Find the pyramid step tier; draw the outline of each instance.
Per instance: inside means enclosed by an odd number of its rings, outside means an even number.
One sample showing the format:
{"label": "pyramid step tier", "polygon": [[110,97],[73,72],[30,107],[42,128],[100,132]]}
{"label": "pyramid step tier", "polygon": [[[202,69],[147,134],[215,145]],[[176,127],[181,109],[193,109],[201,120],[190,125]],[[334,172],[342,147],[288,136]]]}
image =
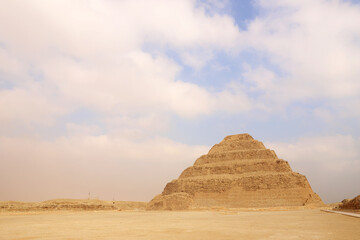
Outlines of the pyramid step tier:
{"label": "pyramid step tier", "polygon": [[183,171],[179,178],[181,179],[186,178],[199,176],[203,176],[212,175],[212,176],[224,174],[236,174],[238,175],[247,173],[258,172],[292,172],[288,162],[279,159],[270,161],[267,159],[263,160],[233,161],[229,161],[213,163],[193,166],[188,168]]}
{"label": "pyramid step tier", "polygon": [[254,140],[254,138],[250,135],[246,133],[242,134],[239,134],[226,136],[220,143],[232,141],[237,141],[250,140]]}
{"label": "pyramid step tier", "polygon": [[194,165],[199,165],[217,162],[236,160],[242,161],[240,160],[257,159],[278,159],[274,151],[267,149],[255,149],[257,150],[251,149],[253,150],[239,150],[227,152],[219,153],[206,154],[197,159]]}
{"label": "pyramid step tier", "polygon": [[[240,188],[234,188],[229,192],[225,194],[209,193],[196,193],[193,198],[194,199],[192,204],[193,208],[212,208],[216,207],[223,208],[257,208],[280,207],[294,206],[317,205],[319,201],[321,202],[320,197],[315,193],[311,192],[303,188],[293,187],[286,189],[262,189],[255,191],[244,191]],[[172,196],[172,194],[166,196]]]}
{"label": "pyramid step tier", "polygon": [[[193,165],[198,167],[203,166],[223,166],[241,164],[248,164],[248,165],[260,163],[264,162],[268,162],[273,163],[277,161],[285,161],[282,159],[244,159],[240,160],[234,160],[222,161],[214,162],[198,165]],[[287,162],[286,160],[285,162]]]}
{"label": "pyramid step tier", "polygon": [[265,147],[263,143],[259,141],[255,140],[237,140],[235,141],[225,141],[221,143],[217,144],[216,144],[210,149],[209,154],[214,153],[220,153],[238,150],[254,150],[259,149],[257,150],[264,149],[265,149]]}
{"label": "pyramid step tier", "polygon": [[180,179],[174,180],[167,184],[162,194],[166,195],[178,192],[184,192],[193,195],[196,193],[223,193],[235,187],[244,191],[255,191],[263,189],[284,189],[296,187],[299,188],[310,188],[305,176],[294,172],[278,173],[248,173],[243,176],[232,175],[226,174],[213,176],[191,177],[193,178]]}

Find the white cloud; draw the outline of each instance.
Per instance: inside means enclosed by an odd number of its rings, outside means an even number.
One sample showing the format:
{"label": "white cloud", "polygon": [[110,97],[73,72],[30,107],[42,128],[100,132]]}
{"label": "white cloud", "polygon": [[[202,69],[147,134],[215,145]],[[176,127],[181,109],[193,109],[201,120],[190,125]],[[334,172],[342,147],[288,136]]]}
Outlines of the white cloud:
{"label": "white cloud", "polygon": [[245,92],[246,92],[242,85],[236,83],[236,82],[233,81],[228,83],[226,87],[221,93],[216,94],[215,99],[217,106],[218,109],[221,109],[222,112],[231,113],[236,113],[249,111],[254,108],[254,104],[248,97]]}
{"label": "white cloud", "polygon": [[223,9],[227,7],[229,3],[229,1],[227,0],[205,0],[203,1],[198,1],[199,4],[210,11],[213,11],[217,9]]}
{"label": "white cloud", "polygon": [[[0,74],[5,75],[2,77],[6,77],[5,76],[10,79],[16,80],[17,76],[21,75],[18,73],[23,73],[24,71],[23,67],[15,57],[13,56],[5,49],[1,47],[0,48]],[[0,79],[1,82],[0,83],[5,81],[2,79]]]}
{"label": "white cloud", "polygon": [[360,82],[358,81],[360,73],[360,6],[341,1],[291,1],[274,0],[270,1],[258,1],[259,6],[264,9],[264,15],[257,18],[249,24],[247,35],[250,44],[280,69],[275,72],[272,67],[267,67],[268,71],[273,72],[275,77],[271,79],[263,76],[264,70],[258,69],[251,72],[257,89],[265,92],[265,99],[272,103],[288,105],[295,101],[304,101],[322,99],[334,99],[339,100],[358,97],[360,93]]}
{"label": "white cloud", "polygon": [[[85,107],[104,112],[115,111],[130,114],[146,111],[170,111],[184,117],[191,117],[215,111],[211,98],[213,93],[193,83],[185,83],[175,77],[182,68],[160,52],[157,56],[153,56],[141,49],[146,42],[160,48],[169,46],[183,56],[184,63],[199,69],[212,57],[212,51],[220,49],[228,51],[237,47],[240,34],[231,17],[217,14],[208,17],[203,8],[196,8],[195,1],[141,1],[106,2],[102,1],[55,1],[47,2],[34,0],[25,2],[21,1],[8,2],[0,9],[3,19],[0,24],[0,33],[10,56],[1,55],[0,61],[12,65],[3,70],[6,74],[10,72],[21,72],[20,79],[28,79],[29,66],[35,67],[43,76],[41,84],[56,90],[55,95],[70,106]],[[17,81],[16,86],[25,90],[28,86],[22,81]],[[7,61],[10,57],[19,61]]]}
{"label": "white cloud", "polygon": [[[213,51],[222,50],[233,54],[249,47],[264,55],[285,74],[281,74],[266,66],[248,66],[248,72],[242,75],[251,85],[250,89],[244,89],[230,101],[236,103],[238,99],[257,91],[262,92],[253,107],[268,104],[261,109],[272,109],[275,105],[279,109],[294,102],[321,99],[335,99],[341,101],[345,98],[355,98],[359,96],[360,55],[359,6],[337,1],[258,1],[257,6],[263,8],[265,13],[248,24],[248,32],[240,32],[231,16],[214,13],[207,15],[205,10],[210,7],[225,8],[219,1],[204,1],[197,6],[195,1],[168,1],[158,0],[157,4],[147,1],[123,1],[119,2],[89,1],[57,1],[47,2],[34,0],[25,2],[13,1],[6,3],[6,7],[2,8],[3,23],[0,27],[8,56],[4,55],[4,50],[0,61],[10,66],[8,72],[12,69],[23,73],[22,79],[28,78],[26,69],[29,64],[36,65],[37,71],[45,72],[46,78],[70,103],[107,111],[141,111],[145,109],[171,111],[181,116],[190,117],[210,113],[228,106],[213,103],[216,94],[194,84],[187,84],[176,78],[181,70],[180,66],[161,53],[165,49],[169,47],[178,53],[184,63],[200,70],[214,56]],[[151,56],[141,48],[145,43],[160,49],[155,56]],[[234,103],[231,109],[238,111]],[[225,92],[217,96],[228,96]],[[13,61],[20,58],[22,63]],[[230,102],[225,99],[218,102]]]}
{"label": "white cloud", "polygon": [[139,116],[109,116],[103,120],[106,127],[112,130],[108,132],[110,136],[118,137],[120,136],[124,138],[131,139],[145,139],[151,136],[157,135],[161,135],[165,133],[169,130],[171,126],[169,116],[162,114],[157,114],[153,113],[151,114],[146,114]]}
{"label": "white cloud", "polygon": [[27,91],[20,89],[15,89],[11,90],[1,90],[0,93],[0,122],[2,126],[6,128],[6,126],[18,123],[23,124],[29,124],[38,123],[48,125],[54,122],[56,117],[64,114],[65,110],[60,107],[58,107],[52,103],[49,103],[48,100],[36,91]]}
{"label": "white cloud", "polygon": [[180,55],[182,60],[185,64],[190,66],[198,71],[202,69],[207,63],[209,60],[213,58],[212,54],[208,52],[204,51],[206,52],[199,52],[193,53],[187,52],[183,53]]}
{"label": "white cloud", "polygon": [[322,120],[323,122],[328,123],[333,123],[334,117],[335,117],[329,110],[321,108],[317,108],[313,110],[313,112],[314,116]]}

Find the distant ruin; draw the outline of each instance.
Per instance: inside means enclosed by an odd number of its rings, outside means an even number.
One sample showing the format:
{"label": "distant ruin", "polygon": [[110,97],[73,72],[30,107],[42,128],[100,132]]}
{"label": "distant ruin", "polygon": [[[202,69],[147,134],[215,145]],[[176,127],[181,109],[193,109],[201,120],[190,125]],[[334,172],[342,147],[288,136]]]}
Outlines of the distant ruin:
{"label": "distant ruin", "polygon": [[181,174],[179,178],[168,183],[161,194],[153,198],[147,205],[147,210],[177,210],[202,209],[218,207],[229,208],[258,208],[292,206],[323,205],[321,198],[313,191],[305,176],[292,171],[287,161],[278,158],[274,151],[265,148],[263,143],[254,139],[248,134],[239,134],[225,137],[220,143],[213,146],[207,154],[202,156],[195,161],[194,165],[184,170]]}
{"label": "distant ruin", "polygon": [[360,195],[359,195],[352,199],[345,199],[340,203],[338,207],[339,209],[348,210],[356,210],[360,211]]}

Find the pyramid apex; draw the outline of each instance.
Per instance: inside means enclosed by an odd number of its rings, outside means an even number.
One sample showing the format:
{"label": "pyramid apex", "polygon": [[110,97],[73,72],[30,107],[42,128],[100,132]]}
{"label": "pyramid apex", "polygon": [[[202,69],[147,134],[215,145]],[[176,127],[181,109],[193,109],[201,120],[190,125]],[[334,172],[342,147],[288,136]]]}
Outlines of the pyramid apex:
{"label": "pyramid apex", "polygon": [[242,134],[229,135],[224,138],[223,141],[231,141],[246,140],[253,140],[253,138],[250,134],[246,133],[242,133]]}

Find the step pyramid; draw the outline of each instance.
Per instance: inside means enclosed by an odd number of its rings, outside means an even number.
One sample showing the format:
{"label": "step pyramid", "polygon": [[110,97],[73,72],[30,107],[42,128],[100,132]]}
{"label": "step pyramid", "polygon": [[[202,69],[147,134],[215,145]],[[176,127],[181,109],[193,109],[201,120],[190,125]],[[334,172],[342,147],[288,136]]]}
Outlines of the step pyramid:
{"label": "step pyramid", "polygon": [[206,155],[202,156],[195,161],[194,165],[184,170],[178,178],[168,183],[161,194],[153,198],[147,205],[147,210],[177,210],[218,208],[258,208],[313,205],[324,205],[318,194],[314,193],[306,177],[298,173],[292,171],[287,161],[278,158],[273,150],[266,149],[263,143],[254,139],[248,134],[239,134],[225,137],[219,144],[215,144]]}

